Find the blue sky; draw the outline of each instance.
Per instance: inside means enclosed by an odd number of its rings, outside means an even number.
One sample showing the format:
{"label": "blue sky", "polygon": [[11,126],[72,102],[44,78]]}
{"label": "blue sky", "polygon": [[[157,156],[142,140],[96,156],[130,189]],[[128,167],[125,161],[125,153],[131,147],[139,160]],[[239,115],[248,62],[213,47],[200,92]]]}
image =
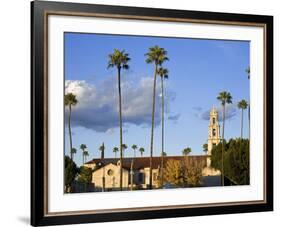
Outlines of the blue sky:
{"label": "blue sky", "polygon": [[[77,94],[79,103],[73,109],[72,119],[73,131],[73,144],[78,150],[75,160],[80,165],[82,155],[79,149],[80,144],[86,144],[90,155],[88,159],[100,157],[99,147],[104,141],[106,149],[105,157],[113,157],[112,149],[119,144],[118,118],[116,69],[107,69],[108,55],[116,48],[128,52],[131,59],[129,63],[130,69],[122,72],[122,88],[124,111],[124,141],[129,147],[125,152],[125,156],[132,156],[131,144],[136,144],[145,148],[144,156],[149,154],[151,115],[151,102],[153,65],[146,63],[144,55],[151,46],[158,45],[168,51],[169,62],[165,62],[163,66],[169,69],[169,79],[165,81],[166,100],[165,113],[165,150],[168,155],[180,155],[184,147],[191,147],[193,155],[202,154],[202,145],[206,142],[208,133],[208,113],[212,106],[219,107],[219,103],[216,98],[219,92],[225,90],[230,92],[233,98],[233,105],[228,107],[228,111],[225,130],[225,138],[239,137],[241,113],[236,107],[238,102],[242,99],[249,100],[249,82],[245,73],[245,68],[249,66],[249,53],[250,43],[245,41],[207,40],[197,39],[107,35],[70,33],[65,33],[65,70],[66,92],[72,92]],[[160,155],[161,145],[160,108],[160,79],[158,79],[156,106],[156,124],[154,146],[155,155]],[[69,153],[69,139],[66,129],[65,140],[66,153]],[[248,123],[245,119],[244,130],[244,135],[248,136]],[[247,119],[246,112],[243,117]]]}

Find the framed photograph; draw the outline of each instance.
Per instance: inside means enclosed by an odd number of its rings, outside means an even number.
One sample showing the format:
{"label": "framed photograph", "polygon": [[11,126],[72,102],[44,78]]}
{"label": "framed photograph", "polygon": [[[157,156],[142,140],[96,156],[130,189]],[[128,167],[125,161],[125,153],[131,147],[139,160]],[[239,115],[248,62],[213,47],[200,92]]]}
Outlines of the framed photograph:
{"label": "framed photograph", "polygon": [[31,5],[31,41],[32,47],[31,72],[31,130],[31,224],[35,226],[175,217],[265,211],[273,211],[273,16],[268,16],[131,7],[54,2],[34,1]]}

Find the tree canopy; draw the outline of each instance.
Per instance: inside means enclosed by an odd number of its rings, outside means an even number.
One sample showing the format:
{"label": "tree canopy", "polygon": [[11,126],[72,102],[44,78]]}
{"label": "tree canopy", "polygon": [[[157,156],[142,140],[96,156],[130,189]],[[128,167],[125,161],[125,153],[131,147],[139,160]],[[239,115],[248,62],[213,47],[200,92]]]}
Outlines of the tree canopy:
{"label": "tree canopy", "polygon": [[[230,139],[228,142],[224,141],[225,150],[224,153],[224,165],[225,177],[229,178],[233,182],[240,185],[245,185],[249,184],[250,179],[249,178],[249,139],[244,139],[238,138],[240,139]],[[212,149],[211,166],[216,169],[221,170],[221,161],[222,143],[220,143]]]}

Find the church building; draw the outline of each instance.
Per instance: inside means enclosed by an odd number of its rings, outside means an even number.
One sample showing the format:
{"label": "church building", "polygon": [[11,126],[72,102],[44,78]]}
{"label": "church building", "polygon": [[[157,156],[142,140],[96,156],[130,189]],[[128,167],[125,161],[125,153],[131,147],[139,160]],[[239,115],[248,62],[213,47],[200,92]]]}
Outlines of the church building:
{"label": "church building", "polygon": [[[108,158],[100,157],[102,158],[94,159],[84,164],[84,166],[93,169],[92,178],[92,182],[95,186],[96,189],[109,191],[114,190],[118,190],[120,186],[119,184],[120,180],[120,158]],[[150,163],[150,157],[124,157],[122,169],[123,179],[122,186],[125,190],[130,188],[139,189],[145,189],[149,187]],[[195,163],[202,168],[202,176],[215,176],[220,175],[220,171],[211,168],[211,156],[212,148],[218,144],[221,140],[220,133],[220,129],[218,111],[213,107],[210,112],[210,117],[208,129],[208,141],[207,139],[208,149],[206,155],[187,155],[191,163]],[[158,188],[160,185],[161,157],[153,157],[152,166],[152,182],[153,188]],[[182,156],[164,156],[164,167],[168,160],[184,160],[185,156],[181,155]]]}

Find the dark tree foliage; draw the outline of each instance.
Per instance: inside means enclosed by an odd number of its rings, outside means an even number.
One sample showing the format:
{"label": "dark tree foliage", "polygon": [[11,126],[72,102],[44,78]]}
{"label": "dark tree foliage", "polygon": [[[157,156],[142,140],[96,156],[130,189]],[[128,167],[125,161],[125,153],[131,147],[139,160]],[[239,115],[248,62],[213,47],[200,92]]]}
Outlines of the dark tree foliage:
{"label": "dark tree foliage", "polygon": [[84,192],[87,192],[88,190],[89,184],[91,183],[92,179],[92,174],[93,170],[90,168],[83,166],[81,166],[79,170],[79,174],[78,179],[77,178],[78,183],[82,183],[84,186]]}
{"label": "dark tree foliage", "polygon": [[91,168],[88,168],[84,166],[81,166],[79,170],[79,173],[78,182],[87,184],[91,183],[92,179],[92,172],[93,172]]}
{"label": "dark tree foliage", "polygon": [[78,172],[78,169],[75,163],[76,162],[73,162],[69,156],[65,156],[65,162],[64,160],[65,169],[64,174],[65,184],[66,188],[70,188],[75,179],[76,176]]}
{"label": "dark tree foliage", "polygon": [[[249,176],[249,139],[242,139],[230,139],[228,142],[224,141],[225,145],[224,160],[224,167],[225,177],[234,183],[240,185],[248,185],[250,181]],[[221,160],[222,144],[220,143],[212,149],[211,166],[216,169],[221,170]]]}

